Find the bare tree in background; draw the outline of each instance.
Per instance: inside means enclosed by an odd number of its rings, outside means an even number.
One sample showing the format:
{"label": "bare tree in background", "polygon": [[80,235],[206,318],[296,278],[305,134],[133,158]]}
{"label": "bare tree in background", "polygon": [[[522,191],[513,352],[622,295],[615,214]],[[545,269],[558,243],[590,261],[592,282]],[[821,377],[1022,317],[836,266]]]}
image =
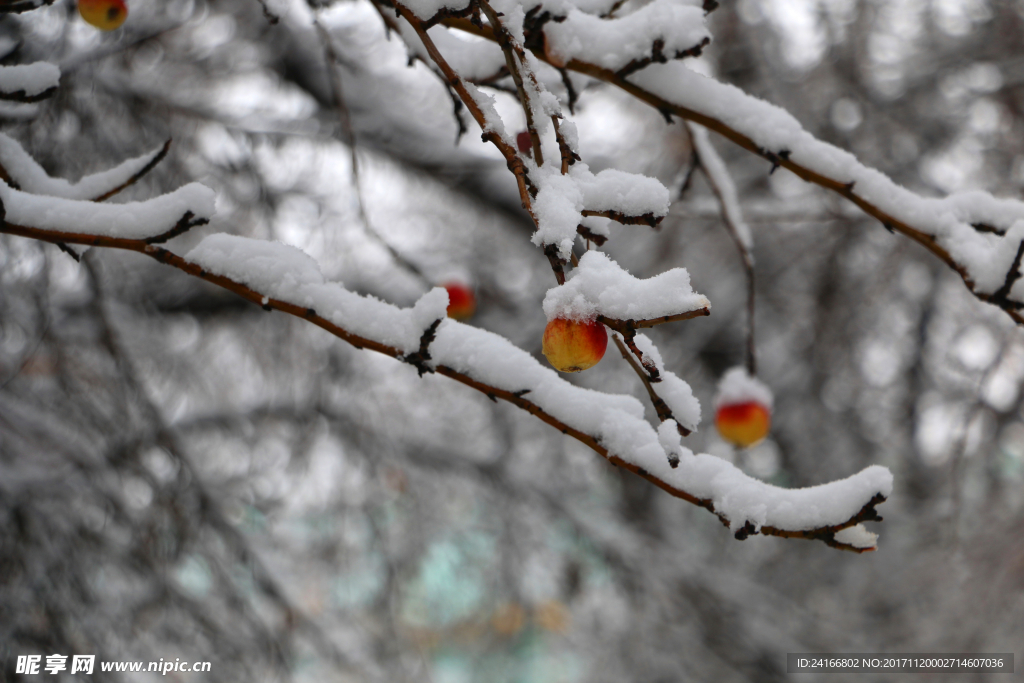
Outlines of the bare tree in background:
{"label": "bare tree in background", "polygon": [[[712,315],[644,330],[705,407],[704,421],[683,444],[728,459],[754,477],[791,489],[839,479],[875,463],[890,467],[895,478],[878,552],[856,555],[813,543],[752,535],[742,544],[713,516],[605,460],[530,414],[445,378],[341,342],[305,320],[272,311],[140,255],[94,247],[77,260],[43,241],[0,235],[0,657],[7,677],[18,654],[96,654],[100,660],[211,660],[215,680],[782,681],[787,652],[1015,652],[1020,655],[1024,560],[1015,532],[1022,522],[1024,346],[1008,298],[972,296],[962,276],[907,230],[847,201],[858,189],[811,183],[787,156],[711,137],[736,186],[755,246],[744,258],[679,112],[661,111],[614,80],[565,68],[557,94],[579,131],[579,154],[592,169],[614,168],[659,178],[673,195],[661,225],[618,225],[601,248],[639,278],[683,266],[713,305]],[[217,192],[213,222],[173,235],[168,249],[182,255],[210,233],[226,232],[299,246],[348,289],[407,307],[453,275],[475,282],[479,310],[472,322],[539,356],[545,317],[540,303],[562,267],[529,242],[534,229],[508,161],[495,156],[439,64],[411,53],[399,34],[403,5],[371,2],[134,1],[125,27],[103,35],[82,24],[73,2],[56,1],[31,10],[0,0],[3,64],[49,61],[61,67],[60,87],[39,102],[3,101],[2,126],[52,177],[78,179],[153,150],[161,160],[107,202],[141,201],[198,179]],[[715,8],[697,68],[788,110],[813,136],[841,147],[924,198],[977,189],[1017,198],[1024,183],[1023,5],[1017,2],[744,2]],[[754,328],[758,376],[776,393],[771,438],[739,452],[719,440],[708,414],[718,377],[749,358],[749,328]],[[612,348],[601,364],[571,380],[581,386],[649,398],[639,373]],[[513,134],[528,128],[509,69],[478,80]],[[494,19],[440,18],[483,41]],[[625,17],[645,3],[628,2],[612,11]],[[97,680],[131,679],[133,675],[96,672]]]}

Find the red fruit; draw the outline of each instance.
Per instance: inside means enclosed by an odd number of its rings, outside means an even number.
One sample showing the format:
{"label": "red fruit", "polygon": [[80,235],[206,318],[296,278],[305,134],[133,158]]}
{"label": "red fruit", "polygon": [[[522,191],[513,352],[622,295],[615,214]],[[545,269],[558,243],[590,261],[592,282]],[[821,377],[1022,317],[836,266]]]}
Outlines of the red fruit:
{"label": "red fruit", "polygon": [[525,154],[530,154],[532,151],[532,137],[528,131],[522,131],[517,136],[516,141],[519,152]]}
{"label": "red fruit", "polygon": [[79,0],[78,5],[79,13],[86,22],[104,31],[112,31],[121,26],[127,18],[128,8],[123,0]]}
{"label": "red fruit", "polygon": [[741,447],[748,447],[759,442],[765,438],[769,432],[771,419],[770,409],[758,401],[747,401],[743,402],[723,405],[718,408],[715,420],[717,429],[724,440]]}
{"label": "red fruit", "polygon": [[476,305],[475,295],[472,289],[466,285],[458,282],[453,282],[443,285],[448,293],[449,303],[447,310],[447,315],[452,318],[460,321],[468,319],[472,317],[475,311]]}
{"label": "red fruit", "polygon": [[581,371],[596,365],[604,355],[608,339],[604,325],[596,321],[588,322],[580,322],[559,318],[548,322],[543,335],[542,350],[549,363],[557,370],[568,373]]}

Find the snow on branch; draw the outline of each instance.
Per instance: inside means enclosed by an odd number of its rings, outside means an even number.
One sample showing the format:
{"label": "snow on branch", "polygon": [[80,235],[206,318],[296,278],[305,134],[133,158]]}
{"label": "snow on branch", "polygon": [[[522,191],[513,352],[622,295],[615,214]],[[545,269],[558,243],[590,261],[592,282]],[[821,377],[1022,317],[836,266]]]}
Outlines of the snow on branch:
{"label": "snow on branch", "polygon": [[[979,230],[960,216],[967,212],[979,223],[1005,225],[1008,212],[1024,218],[1024,203],[1007,212],[1007,203],[991,200],[983,193],[973,193],[940,200],[923,198],[898,185],[882,173],[860,164],[852,154],[816,139],[784,110],[751,96],[732,86],[715,81],[676,64],[656,65],[630,78],[632,82],[679,108],[710,117],[718,124],[744,137],[764,155],[801,176],[840,192],[892,228],[908,234],[942,257],[962,275],[969,288],[978,296],[990,300],[1003,286],[1014,268],[1015,256],[1024,237],[1024,220],[1017,220],[1001,234]],[[1024,306],[1024,289],[1004,293],[1014,295],[1006,302],[1013,311]]]}
{"label": "snow on branch", "polygon": [[568,167],[568,174],[562,175],[555,169],[529,167],[531,182],[539,189],[533,203],[534,214],[537,220],[537,231],[531,240],[541,247],[554,246],[563,262],[568,261],[573,243],[581,225],[593,228],[592,235],[603,235],[603,229],[593,222],[585,221],[585,217],[602,217],[628,224],[645,224],[654,227],[668,214],[669,192],[657,179],[607,168],[596,175],[590,172],[586,164],[578,162]]}
{"label": "snow on branch", "polygon": [[53,95],[58,86],[61,73],[59,67],[46,62],[38,62],[25,65],[0,66],[0,100],[27,103],[37,102]]}
{"label": "snow on branch", "polygon": [[0,132],[0,176],[10,185],[27,193],[76,200],[103,201],[132,184],[155,167],[169,152],[170,140],[160,147],[134,159],[130,159],[113,168],[83,177],[76,184],[61,178],[53,178],[29,155],[17,141]]}
{"label": "snow on branch", "polygon": [[689,130],[700,165],[708,178],[710,186],[721,204],[722,213],[731,235],[743,253],[744,259],[753,264],[753,238],[749,225],[745,222],[739,202],[739,197],[733,180],[720,156],[711,144],[707,129],[700,125],[687,122],[687,129]]}
{"label": "snow on branch", "polygon": [[[425,22],[411,9],[396,1],[392,7],[412,28],[430,58],[442,73],[448,85],[453,89],[483,132],[482,139],[491,142],[504,157],[509,169],[516,176],[522,207],[533,217],[531,195],[524,163],[516,150],[516,146],[505,130],[494,106],[494,100],[459,75],[442,54],[428,34]],[[394,25],[385,8],[374,3],[388,27]],[[425,5],[433,6],[434,0],[423,0],[413,4],[422,11]]]}
{"label": "snow on branch", "polygon": [[534,73],[523,45],[524,38],[521,27],[522,6],[514,5],[510,8],[513,30],[509,30],[506,24],[502,22],[503,13],[497,11],[485,0],[475,0],[474,6],[484,13],[489,21],[504,56],[507,68],[516,86],[518,97],[523,108],[531,144],[533,159],[538,166],[543,166],[542,129],[538,126],[550,116],[554,120],[561,115],[558,101],[541,86]]}
{"label": "snow on branch", "polygon": [[[701,415],[701,407],[699,401],[695,398],[689,385],[673,373],[665,369],[660,353],[649,338],[642,334],[637,334],[631,341],[613,333],[612,338],[624,360],[626,360],[641,380],[647,392],[658,417],[664,423],[670,423],[681,436],[688,436],[696,431]],[[668,452],[669,465],[674,468],[678,466],[678,457],[672,452]],[[654,384],[659,384],[656,390]]]}
{"label": "snow on branch", "polygon": [[[442,26],[435,26],[428,30],[429,36],[446,57],[454,70],[467,80],[473,82],[488,81],[500,74],[508,75],[505,70],[505,57],[494,43],[475,41],[471,42],[460,38]],[[397,23],[398,31],[412,53],[425,61],[429,60],[429,55],[418,36],[408,23]]]}
{"label": "snow on branch", "polygon": [[749,226],[745,221],[740,207],[738,194],[733,180],[721,158],[710,141],[707,128],[687,120],[685,124],[694,148],[697,163],[704,173],[712,190],[719,202],[724,223],[740,254],[746,276],[747,286],[747,321],[746,364],[748,373],[755,374],[757,369],[755,334],[755,298],[756,294],[753,247],[753,236]]}
{"label": "snow on branch", "polygon": [[670,371],[666,369],[660,352],[649,337],[643,334],[637,334],[635,338],[636,345],[643,354],[642,364],[653,365],[658,372],[660,382],[657,389],[658,396],[664,402],[670,413],[667,419],[673,419],[689,433],[696,431],[701,419],[701,405],[694,395],[689,384]]}
{"label": "snow on branch", "polygon": [[413,308],[403,310],[372,297],[364,297],[349,291],[337,284],[326,282],[316,261],[297,248],[280,243],[257,240],[220,233],[208,236],[184,257],[187,262],[200,266],[203,270],[238,282],[270,299],[285,301],[306,309],[316,311],[316,315],[358,336],[374,340],[403,354],[411,354],[419,350],[422,335],[431,324],[446,317],[448,298],[445,288],[435,288],[422,297]]}
{"label": "snow on branch", "polygon": [[645,224],[655,228],[668,213],[670,198],[667,188],[658,180],[645,176],[613,169],[605,169],[596,174],[590,173],[587,165],[575,164],[570,172],[582,191],[583,205],[582,216],[602,216],[626,224]]}
{"label": "snow on branch", "polygon": [[[536,56],[554,65],[581,73],[617,86],[660,111],[666,118],[674,115],[713,130],[742,147],[770,161],[773,168],[784,167],[801,178],[842,195],[887,227],[919,242],[959,274],[975,297],[1001,307],[1018,323],[1024,324],[1024,278],[1021,261],[1024,256],[1024,203],[975,191],[956,194],[944,199],[923,198],[902,187],[877,170],[862,165],[852,154],[814,138],[786,111],[734,87],[699,74],[678,62],[654,63],[626,77],[600,64],[574,57],[564,63],[545,54],[543,47],[555,24],[549,22],[533,29],[542,34],[526,40]],[[448,26],[495,41],[492,28],[455,16],[440,20]]]}
{"label": "snow on branch", "polygon": [[[522,26],[506,26],[509,17],[517,17],[521,25],[524,18],[521,6],[505,7],[501,15],[484,0],[477,0],[474,6],[480,8],[492,23],[488,27],[502,49],[507,67],[513,78],[526,115],[533,152],[532,157],[520,155],[497,113],[493,99],[460,75],[433,41],[421,13],[427,6],[409,6],[396,2],[393,6],[418,38],[411,48],[416,55],[422,48],[439,68],[483,131],[483,138],[496,146],[517,179],[522,204],[538,228],[532,240],[541,247],[554,249],[552,265],[561,281],[561,272],[556,261],[568,262],[576,236],[585,216],[602,216],[626,223],[657,225],[668,212],[669,192],[656,179],[609,169],[595,175],[583,163],[577,163],[575,128],[569,124],[557,125],[561,113],[557,101],[538,81],[530,64],[533,58],[522,48]],[[558,168],[544,165],[540,135],[548,129],[541,125],[548,116],[552,121],[562,162]]]}
{"label": "snow on branch", "polygon": [[46,6],[53,4],[54,0],[0,0],[0,14],[11,13],[21,13],[34,10]]}
{"label": "snow on branch", "polygon": [[[269,310],[280,310],[312,322],[359,348],[367,348],[409,362],[422,371],[443,374],[490,396],[511,402],[592,448],[613,463],[634,472],[675,496],[712,511],[741,539],[755,533],[820,540],[833,547],[855,551],[874,550],[874,544],[865,545],[866,531],[839,533],[862,522],[880,519],[874,508],[891,494],[892,476],[884,467],[871,467],[843,481],[805,489],[785,490],[753,479],[725,461],[710,455],[694,455],[665,429],[666,421],[658,432],[643,418],[643,405],[634,397],[605,394],[573,385],[501,336],[445,318],[447,293],[438,287],[422,297],[411,309],[401,309],[373,298],[360,296],[325,280],[316,262],[298,249],[279,244],[222,234],[210,235],[183,258],[162,247],[107,231],[92,235],[4,221],[0,231],[55,243],[64,242],[132,250],[225,288]],[[18,192],[0,187],[7,204],[18,205]],[[69,202],[97,208],[96,204]],[[153,233],[155,228],[135,232]]]}
{"label": "snow on branch", "polygon": [[574,60],[592,63],[624,76],[639,70],[651,63],[698,55],[710,41],[710,35],[705,25],[705,13],[701,8],[674,0],[656,0],[621,18],[606,19],[572,8],[563,17],[558,17],[545,26],[546,56],[556,66],[562,67]]}
{"label": "snow on branch", "polygon": [[683,268],[675,268],[643,280],[636,278],[601,251],[588,251],[581,258],[565,284],[549,289],[542,304],[548,319],[561,318],[579,321],[600,320],[614,329],[620,328],[615,322],[628,322],[632,328],[650,327],[665,321],[708,314],[711,305],[706,297],[692,290],[689,273]]}
{"label": "snow on branch", "polygon": [[41,230],[53,235],[65,235],[67,239],[59,240],[67,243],[104,245],[107,238],[117,240],[136,240],[149,244],[163,242],[197,225],[207,222],[214,213],[215,193],[201,184],[193,183],[184,186],[173,192],[145,201],[120,204],[101,204],[91,201],[75,200],[31,194],[13,189],[5,183],[0,183],[0,200],[5,228],[20,227],[29,230]]}

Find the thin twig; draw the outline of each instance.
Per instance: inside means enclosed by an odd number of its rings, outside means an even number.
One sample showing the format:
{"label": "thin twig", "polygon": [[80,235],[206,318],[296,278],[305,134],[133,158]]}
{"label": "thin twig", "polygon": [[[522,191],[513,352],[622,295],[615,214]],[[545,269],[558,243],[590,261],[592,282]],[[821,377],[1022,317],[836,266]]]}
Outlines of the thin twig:
{"label": "thin twig", "polygon": [[556,141],[559,147],[561,158],[561,173],[564,175],[568,173],[568,167],[580,159],[579,155],[573,151],[562,133],[558,116],[552,115],[551,117],[556,137]]}
{"label": "thin twig", "polygon": [[739,253],[746,277],[747,291],[747,327],[746,350],[746,367],[750,376],[756,376],[757,369],[756,358],[755,323],[755,282],[754,259],[741,234],[741,227],[736,222],[742,218],[733,215],[728,206],[730,198],[726,196],[727,189],[721,186],[715,174],[709,167],[716,162],[724,172],[724,162],[719,158],[705,158],[711,155],[718,155],[715,151],[706,147],[710,142],[705,138],[698,140],[700,134],[694,128],[692,123],[687,120],[685,127],[690,139],[695,158],[718,201],[722,220]]}
{"label": "thin twig", "polygon": [[157,154],[141,169],[120,185],[92,199],[95,202],[101,202],[119,193],[134,184],[151,171],[166,157],[169,152],[172,140],[168,139]]}
{"label": "thin twig", "polygon": [[622,320],[598,315],[598,320],[607,326],[626,337],[630,337],[638,329],[649,328],[668,323],[682,321],[710,315],[710,310],[706,307],[673,315],[668,315],[650,319],[636,320]]}
{"label": "thin twig", "polygon": [[[534,117],[533,99],[527,91],[523,76],[523,71],[528,69],[525,58],[525,52],[502,22],[498,14],[489,4],[486,0],[474,0],[487,17],[492,28],[498,28],[493,32],[506,58],[506,66],[510,73],[516,86],[519,99],[525,115],[527,127],[531,140],[534,158],[538,167],[544,164],[540,137]],[[536,80],[531,72],[529,75],[533,89],[537,88]]]}
{"label": "thin twig", "polygon": [[357,208],[360,221],[366,232],[385,248],[394,260],[413,274],[429,289],[434,284],[419,267],[401,255],[374,227],[368,218],[361,189],[360,168],[356,138],[349,110],[347,106],[340,76],[338,72],[339,59],[330,35],[320,22],[318,18],[314,18],[313,22],[322,43],[331,90],[332,97],[339,120],[345,143],[349,148],[350,156],[352,186],[357,200]]}
{"label": "thin twig", "polygon": [[[417,34],[431,58],[442,72],[447,81],[459,96],[465,106],[483,131],[482,138],[495,146],[505,159],[509,170],[516,176],[522,206],[529,214],[535,226],[538,222],[533,212],[529,182],[525,166],[514,145],[503,139],[489,127],[486,115],[469,92],[463,79],[447,62],[428,34],[423,22],[418,19],[412,11],[399,2],[394,2],[394,8],[409,24]],[[383,16],[386,12],[374,3]]]}
{"label": "thin twig", "polygon": [[612,338],[622,356],[629,364],[641,380],[647,391],[650,399],[660,420],[663,422],[670,419],[675,420],[680,436],[689,436],[691,431],[682,426],[675,418],[670,408],[654,389],[650,375],[645,370],[634,358],[623,342],[622,338],[617,334],[611,334]]}
{"label": "thin twig", "polygon": [[270,10],[266,0],[258,0],[262,10],[263,15],[271,25],[277,25],[281,18]]}

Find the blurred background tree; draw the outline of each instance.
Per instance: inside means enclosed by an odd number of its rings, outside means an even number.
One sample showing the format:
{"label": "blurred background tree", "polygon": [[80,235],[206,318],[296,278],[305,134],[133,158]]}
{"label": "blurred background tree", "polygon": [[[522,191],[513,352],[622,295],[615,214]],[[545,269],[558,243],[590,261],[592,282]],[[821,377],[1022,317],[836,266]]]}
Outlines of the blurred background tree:
{"label": "blurred background tree", "polygon": [[[744,359],[746,298],[743,268],[703,177],[690,172],[693,154],[681,125],[610,87],[590,83],[576,105],[582,155],[595,171],[608,166],[658,177],[678,196],[660,230],[627,226],[604,246],[617,261],[641,278],[681,265],[714,306],[713,316],[653,330],[667,366],[689,382],[705,408],[704,424],[684,444],[730,459],[752,475],[785,486],[810,486],[884,463],[897,477],[878,552],[856,556],[811,543],[756,537],[739,544],[713,517],[612,466],[529,415],[404,364],[349,347],[311,325],[258,307],[132,254],[89,252],[80,265],[48,244],[0,236],[0,659],[8,675],[18,654],[97,654],[100,660],[211,660],[216,680],[782,681],[787,652],[1009,652],[1020,657],[1024,617],[1024,548],[1017,539],[1024,516],[1024,340],[1006,315],[970,296],[959,277],[927,252],[832,196],[718,139],[755,235],[759,373],[776,394],[772,437],[753,449],[736,453],[719,439],[707,417],[717,377]],[[196,179],[218,191],[217,218],[179,240],[183,250],[211,232],[223,231],[298,245],[348,288],[403,305],[454,275],[473,281],[479,302],[474,323],[540,355],[543,293],[555,283],[502,160],[470,130],[462,139],[443,81],[408,53],[366,1],[131,0],[129,21],[117,33],[101,34],[80,21],[72,1],[0,19],[2,62],[55,61],[64,72],[57,96],[38,104],[3,104],[3,126],[52,174],[74,179],[175,140],[169,159],[124,195],[140,199]],[[743,0],[717,8],[700,68],[789,110],[808,129],[926,197],[977,187],[1016,198],[1024,185],[1024,3],[1007,0]],[[612,354],[574,383],[644,396],[633,370]],[[330,36],[355,148],[331,90],[331,74],[314,16]],[[509,94],[498,105],[510,128],[522,114]]]}

